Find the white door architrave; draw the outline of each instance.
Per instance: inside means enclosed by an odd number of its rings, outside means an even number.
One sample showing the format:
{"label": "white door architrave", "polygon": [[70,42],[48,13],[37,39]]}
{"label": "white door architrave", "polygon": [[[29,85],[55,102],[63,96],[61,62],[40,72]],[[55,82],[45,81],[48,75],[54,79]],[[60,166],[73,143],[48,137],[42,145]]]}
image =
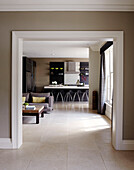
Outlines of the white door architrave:
{"label": "white door architrave", "polygon": [[[114,52],[114,91],[113,106],[112,137],[112,144],[116,150],[123,150],[128,149],[128,143],[123,142],[123,31],[13,31],[12,34],[12,121],[11,119],[12,124],[11,128],[12,136],[12,148],[19,148],[22,144],[22,89],[22,59],[23,45],[23,41],[34,41],[38,40],[49,41],[79,41],[104,40],[108,41],[109,40],[113,40]],[[129,148],[132,149],[132,146]]]}

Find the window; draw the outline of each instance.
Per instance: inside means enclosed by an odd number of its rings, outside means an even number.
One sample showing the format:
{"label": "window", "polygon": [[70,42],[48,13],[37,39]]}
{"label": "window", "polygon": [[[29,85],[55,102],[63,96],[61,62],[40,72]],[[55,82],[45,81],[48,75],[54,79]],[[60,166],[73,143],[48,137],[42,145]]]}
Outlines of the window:
{"label": "window", "polygon": [[113,94],[113,45],[109,47],[105,52],[105,56],[106,70],[106,102],[110,103],[111,104],[112,104]]}

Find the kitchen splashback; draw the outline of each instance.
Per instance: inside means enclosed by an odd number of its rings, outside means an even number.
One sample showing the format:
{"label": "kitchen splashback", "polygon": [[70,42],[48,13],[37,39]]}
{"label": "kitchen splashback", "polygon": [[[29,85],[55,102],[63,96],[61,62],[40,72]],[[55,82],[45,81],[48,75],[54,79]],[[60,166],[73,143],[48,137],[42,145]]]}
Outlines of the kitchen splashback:
{"label": "kitchen splashback", "polygon": [[76,84],[77,80],[81,80],[80,79],[79,73],[77,74],[64,74],[64,84],[67,85],[72,85]]}

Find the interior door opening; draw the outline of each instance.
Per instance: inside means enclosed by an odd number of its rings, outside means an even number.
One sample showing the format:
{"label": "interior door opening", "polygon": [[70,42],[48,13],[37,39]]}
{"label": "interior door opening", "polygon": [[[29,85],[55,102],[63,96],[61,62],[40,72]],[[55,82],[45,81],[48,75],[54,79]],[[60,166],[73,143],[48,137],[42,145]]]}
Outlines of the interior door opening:
{"label": "interior door opening", "polygon": [[[23,69],[22,74],[23,79],[22,84],[22,94],[24,101],[23,105],[27,104],[30,106],[25,106],[28,110],[23,107],[24,110],[22,122],[23,124],[23,142],[29,141],[27,130],[32,134],[32,130],[30,131],[31,126],[27,124],[46,124],[49,117],[48,113],[53,115],[53,112],[58,111],[62,114],[66,111],[70,111],[70,114],[74,112],[79,115],[80,111],[82,115],[81,118],[84,114],[85,119],[89,120],[89,125],[91,117],[88,116],[94,113],[97,121],[94,121],[94,125],[90,126],[87,125],[86,131],[90,131],[96,133],[101,129],[105,134],[109,127],[109,134],[111,133],[110,126],[111,126],[112,110],[113,84],[113,45],[109,46],[103,51],[105,54],[105,66],[103,70],[105,69],[105,84],[101,84],[105,87],[105,91],[99,92],[101,70],[101,57],[100,52],[108,42],[102,41],[81,41],[83,42],[74,41],[69,43],[68,41],[61,42],[39,41],[35,42],[31,41],[23,41],[23,54],[22,58],[23,66],[22,64]],[[53,97],[54,103],[51,110],[41,111],[38,118],[34,110],[42,107],[46,107],[43,102],[37,101],[33,102],[33,97],[35,101],[36,96],[40,96],[45,97],[49,94]],[[103,112],[100,113],[106,116],[97,115],[98,111],[98,94],[102,92],[101,97],[105,98],[103,102]],[[83,46],[85,46],[86,56],[84,57],[85,54],[83,54],[82,58],[75,58],[76,54],[75,55],[76,49],[79,53]],[[66,57],[65,52],[69,45],[74,51],[71,53],[66,54],[70,57]],[[43,50],[44,44],[49,49],[51,45],[51,51],[53,51],[53,57],[49,53],[47,49]],[[39,137],[35,132],[31,137],[31,141],[33,137],[34,139]],[[55,48],[60,48],[61,57],[58,53],[58,49]],[[83,126],[88,123],[83,121]],[[43,139],[43,132],[40,137]],[[109,135],[109,141],[111,140],[110,137],[112,135]],[[31,112],[30,114],[30,109],[34,109]],[[86,117],[86,113],[90,114]],[[75,49],[72,48],[75,44]],[[60,43],[60,46],[56,45]],[[42,97],[36,97],[39,99]],[[70,135],[72,130],[70,129]],[[84,49],[82,52],[85,53]],[[41,51],[41,46],[43,46]],[[56,57],[54,55],[56,52]],[[69,126],[71,127],[71,122]],[[62,129],[62,125],[60,128]],[[46,133],[45,139],[47,135]],[[60,142],[60,136],[59,139]]]}
{"label": "interior door opening", "polygon": [[[25,38],[26,37],[31,40],[35,40],[34,34],[28,38],[28,32],[23,31],[25,32],[23,32],[13,32],[14,36],[13,37],[13,42],[16,42],[17,39],[19,39],[19,43],[18,45],[14,43],[13,44],[13,54],[14,54],[13,65],[14,65],[16,61],[18,64],[18,68],[22,68],[20,66],[22,63],[22,56],[23,46],[23,42]],[[20,69],[18,69],[17,76],[17,78],[19,74],[20,76],[17,80],[17,84],[16,85],[13,83],[18,90],[17,93],[18,98],[18,105],[15,107],[12,107],[13,111],[16,108],[18,113],[19,109],[21,111],[22,106],[21,95],[20,90],[22,89],[22,81],[21,77],[22,77],[22,73]],[[115,139],[117,138],[115,129],[116,131],[119,128],[121,131],[121,135],[122,133],[122,129],[120,129],[116,124],[116,130],[115,128],[115,120],[119,118],[118,117],[115,113],[116,113],[117,109],[120,109],[120,113],[122,117],[122,107],[117,108],[118,107],[116,107],[114,108],[113,109],[113,125],[112,138],[112,142],[113,146],[115,146],[116,150],[120,146],[117,144]],[[22,143],[22,115],[20,114],[16,114],[16,118],[17,118],[20,123],[18,125],[20,126],[19,130],[20,132],[18,136],[16,132],[16,134],[17,135],[13,136],[15,140],[14,141],[14,147],[19,147]],[[93,40],[92,33],[93,33],[94,37],[95,37],[102,40],[104,35],[106,38],[105,31],[102,37],[102,32],[95,32],[99,34],[97,35],[94,34],[94,33],[89,31],[90,32],[86,32],[87,36],[83,36],[83,40],[88,38],[89,41],[92,36],[92,40]],[[116,40],[114,43],[115,47],[114,55],[118,49],[115,45],[119,45],[122,40],[122,39],[117,38],[119,37],[123,34],[117,33],[115,36],[113,32],[108,32],[109,34],[105,40],[109,40],[108,36],[109,37],[113,37],[110,40],[115,37],[118,39],[118,44],[116,44]],[[49,32],[37,32],[35,31],[37,34],[37,40],[40,39],[40,35],[42,36],[44,33],[44,40],[47,33],[47,40],[49,36],[48,35]],[[116,95],[114,95],[113,103],[116,102],[117,102],[117,99],[120,95],[118,95],[117,88],[113,91],[117,92]],[[62,34],[55,32],[55,37],[60,35],[64,37],[64,41],[66,38],[66,34]],[[74,40],[79,39],[78,33],[77,31],[75,35],[73,31],[74,37],[73,41]],[[117,74],[114,78],[114,84],[119,83],[119,81],[117,81],[117,77],[118,73]],[[69,34],[72,35],[71,32],[65,32],[68,34],[67,37],[68,37]],[[114,70],[116,71],[116,63],[114,66]],[[15,49],[18,50],[18,53],[14,53],[15,51]],[[121,140],[120,136],[118,136],[118,141]],[[15,60],[15,57],[19,58],[18,59],[19,60]],[[120,53],[118,50],[117,57]],[[81,35],[85,32],[78,32],[82,34]],[[15,93],[13,89],[12,90],[13,94]],[[15,74],[14,69],[12,73]],[[14,95],[12,95],[12,98],[14,98]],[[121,121],[119,125],[123,123]],[[122,102],[122,100],[118,101],[119,102]],[[22,39],[23,35],[25,37]],[[17,55],[15,54],[19,54],[19,57]],[[69,38],[72,40],[72,37]],[[18,87],[21,87],[21,88],[18,89]],[[119,94],[120,94],[121,91],[119,91]],[[122,54],[120,55],[122,58]],[[15,115],[15,114],[14,114],[13,119]],[[53,37],[49,38],[52,39],[52,38]],[[15,69],[17,69],[16,66]],[[119,77],[122,78],[122,77],[123,76]],[[118,59],[117,62],[118,64]],[[114,107],[115,105],[113,104]],[[17,143],[15,142],[18,141]],[[122,47],[121,45],[120,47]],[[122,50],[120,51],[122,52]],[[117,87],[116,85],[115,87]],[[14,106],[14,104],[12,105]],[[15,111],[14,113],[16,113]],[[121,58],[120,59],[121,61]],[[13,103],[13,100],[12,101]]]}

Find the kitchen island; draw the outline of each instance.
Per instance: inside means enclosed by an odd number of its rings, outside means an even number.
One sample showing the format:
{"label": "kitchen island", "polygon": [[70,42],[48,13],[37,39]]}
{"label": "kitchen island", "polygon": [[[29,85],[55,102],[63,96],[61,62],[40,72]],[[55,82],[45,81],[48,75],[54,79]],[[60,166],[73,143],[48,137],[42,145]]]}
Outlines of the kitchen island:
{"label": "kitchen island", "polygon": [[76,89],[81,90],[83,89],[84,90],[88,90],[89,89],[89,85],[80,86],[74,85],[51,85],[47,86],[44,86],[44,89],[70,89],[68,90],[73,89],[75,89],[78,90]]}
{"label": "kitchen island", "polygon": [[55,102],[60,101],[80,101],[78,102],[83,101],[88,101],[88,97],[89,93],[88,94],[89,89],[89,85],[80,86],[74,85],[51,85],[47,86],[44,86],[44,92],[50,92],[50,94],[54,96],[54,98]]}

